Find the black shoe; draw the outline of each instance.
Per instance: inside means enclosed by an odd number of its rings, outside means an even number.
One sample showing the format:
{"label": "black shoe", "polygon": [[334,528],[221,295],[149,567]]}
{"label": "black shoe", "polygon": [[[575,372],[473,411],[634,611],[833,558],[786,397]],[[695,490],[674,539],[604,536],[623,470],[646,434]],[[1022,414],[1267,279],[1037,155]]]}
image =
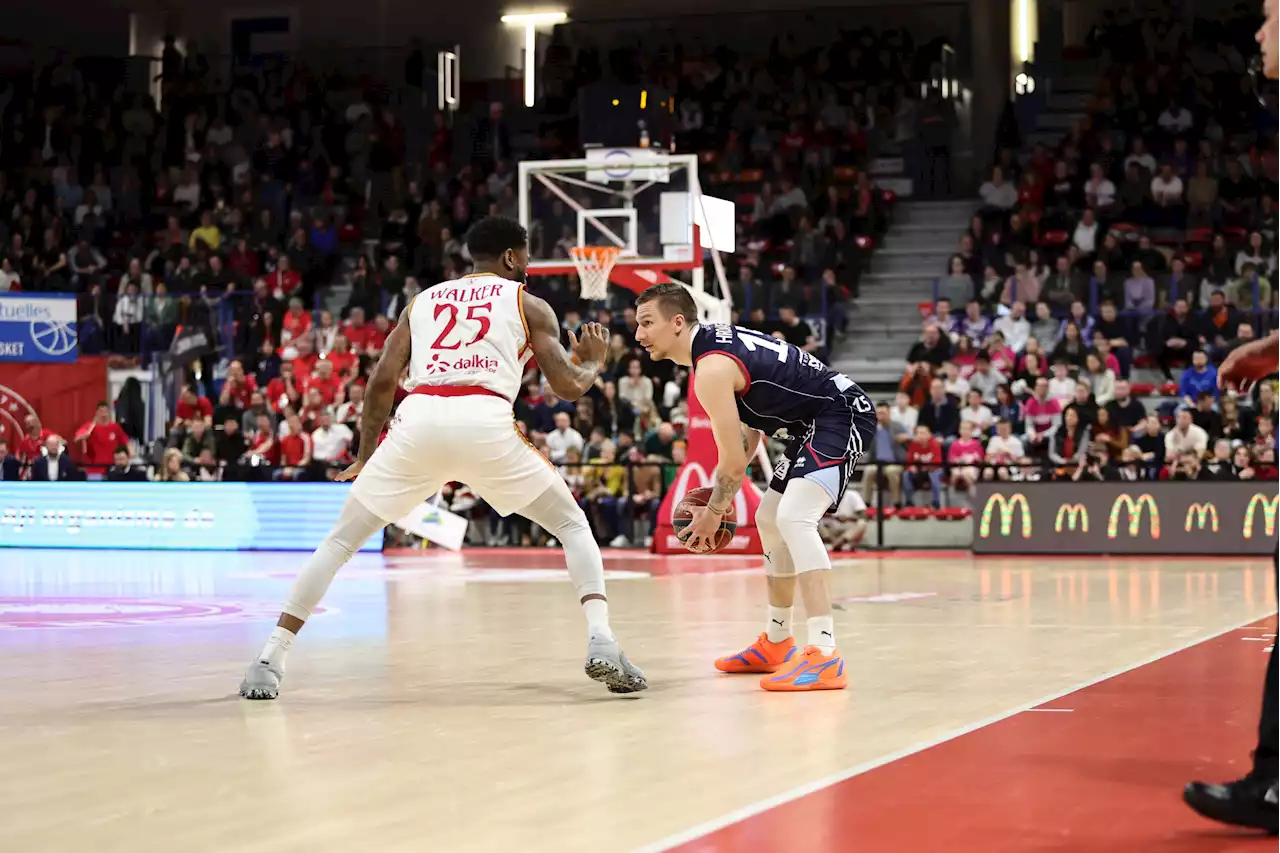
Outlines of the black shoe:
{"label": "black shoe", "polygon": [[1264,830],[1276,836],[1280,804],[1277,799],[1277,783],[1275,779],[1266,780],[1250,775],[1240,780],[1224,784],[1197,782],[1190,783],[1184,788],[1183,799],[1191,808],[1204,817],[1227,824]]}

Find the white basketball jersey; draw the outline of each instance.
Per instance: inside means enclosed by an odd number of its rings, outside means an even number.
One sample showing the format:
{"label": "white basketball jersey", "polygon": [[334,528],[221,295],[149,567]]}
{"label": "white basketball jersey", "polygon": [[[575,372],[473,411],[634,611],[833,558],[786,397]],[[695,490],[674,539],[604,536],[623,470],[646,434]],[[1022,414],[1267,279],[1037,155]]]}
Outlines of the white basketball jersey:
{"label": "white basketball jersey", "polygon": [[513,402],[520,392],[524,365],[532,354],[521,301],[522,284],[492,274],[472,274],[456,280],[442,282],[420,293],[411,303],[408,314],[411,348],[407,387],[410,391],[419,386],[479,386],[494,392]]}

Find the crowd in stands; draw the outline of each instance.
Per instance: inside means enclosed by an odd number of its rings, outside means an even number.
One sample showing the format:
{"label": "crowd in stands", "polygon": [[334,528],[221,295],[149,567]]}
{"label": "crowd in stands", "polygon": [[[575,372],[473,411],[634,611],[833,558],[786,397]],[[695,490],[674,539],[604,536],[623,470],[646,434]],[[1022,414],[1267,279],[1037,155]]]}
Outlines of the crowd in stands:
{"label": "crowd in stands", "polygon": [[[170,44],[164,54],[160,106],[119,79],[99,79],[66,56],[27,76],[12,76],[0,122],[0,291],[77,294],[80,352],[180,371],[182,392],[171,402],[167,433],[148,446],[137,427],[126,437],[106,406],[71,440],[46,435],[36,445],[5,449],[5,476],[169,481],[330,479],[357,451],[364,382],[399,312],[424,284],[460,276],[470,269],[462,241],[470,225],[487,214],[516,215],[513,157],[557,155],[556,149],[516,152],[501,103],[475,125],[469,151],[457,151],[444,114],[433,115],[426,135],[405,124],[394,90],[286,61],[236,69],[224,80],[198,52],[183,58]],[[682,96],[677,146],[702,152],[704,180],[724,192],[752,190],[741,206],[744,252],[731,273],[741,321],[822,354],[828,325],[806,322],[852,292],[861,238],[884,230],[889,198],[866,177],[867,156],[910,139],[920,118],[913,92],[915,49],[904,33],[859,31],[815,47],[780,38],[763,57],[722,49],[696,58],[677,46],[648,67],[644,51],[613,51],[606,66],[584,50],[568,81],[547,74],[548,94],[637,73],[663,75]],[[608,368],[587,399],[573,406],[544,393],[534,373],[516,414],[531,441],[559,466],[592,511],[603,538],[618,542],[645,534],[632,523],[649,515],[683,457],[684,375],[639,356],[628,296],[619,293],[604,307],[585,304],[572,277],[530,282],[561,316],[567,332],[589,315],[614,330]],[[177,332],[200,331],[208,343],[195,358],[169,359]],[[526,541],[537,531],[493,525],[492,539]],[[535,255],[550,232],[538,219],[531,233]],[[467,510],[467,493],[446,496]],[[540,199],[537,214],[557,214]]]}
{"label": "crowd in stands", "polygon": [[[911,349],[895,406],[882,406],[875,458],[889,464],[880,475],[890,503],[899,505],[921,492],[937,507],[947,489],[964,494],[978,478],[1135,479],[1277,479],[1275,386],[1265,382],[1250,396],[1218,388],[1215,366],[1230,351],[1275,327],[1276,217],[1275,119],[1260,106],[1244,69],[1251,28],[1198,22],[1193,36],[1171,20],[1132,25],[1123,17],[1110,17],[1101,37],[1112,60],[1088,116],[1074,123],[1055,149],[1038,142],[1028,150],[1002,149],[979,191],[982,207],[957,245],[924,318],[922,338]],[[1134,381],[1134,370],[1158,369],[1165,382]],[[864,488],[869,499],[877,476],[869,469]]]}

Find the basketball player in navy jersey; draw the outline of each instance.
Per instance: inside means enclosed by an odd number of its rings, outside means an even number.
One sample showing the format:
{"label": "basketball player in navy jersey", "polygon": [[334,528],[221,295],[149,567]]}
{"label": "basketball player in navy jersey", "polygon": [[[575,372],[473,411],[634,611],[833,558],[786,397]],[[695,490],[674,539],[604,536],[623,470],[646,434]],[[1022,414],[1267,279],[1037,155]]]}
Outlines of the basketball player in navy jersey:
{"label": "basketball player in navy jersey", "polygon": [[[1184,788],[1184,801],[1201,815],[1228,824],[1263,829],[1275,836],[1280,828],[1280,796],[1277,789],[1278,763],[1277,662],[1274,642],[1266,675],[1261,715],[1251,771],[1241,779],[1224,784],[1193,782]],[[1242,390],[1276,372],[1280,365],[1280,335],[1274,332],[1265,339],[1244,345],[1231,353],[1219,368],[1218,378],[1220,387],[1232,382]],[[1255,36],[1261,47],[1263,76],[1270,81],[1280,79],[1280,10],[1276,0],[1264,0],[1264,23]],[[1280,554],[1275,565],[1280,572]]]}
{"label": "basketball player in navy jersey", "polygon": [[[718,454],[713,494],[705,507],[697,508],[681,537],[690,551],[706,551],[738,492],[762,433],[772,435],[784,429],[791,441],[755,514],[764,553],[769,596],[769,617],[765,631],[743,651],[715,661],[721,672],[766,674],[760,685],[768,691],[801,691],[846,688],[845,665],[836,647],[829,580],[831,561],[817,528],[822,517],[839,503],[858,460],[874,439],[876,424],[874,404],[856,384],[797,347],[753,331],[728,325],[699,325],[696,306],[688,289],[679,284],[659,284],[645,290],[637,300],[637,340],[655,360],[666,359],[694,369],[694,391],[710,419]],[[798,652],[791,630],[791,614],[797,584],[807,612],[808,644]]]}

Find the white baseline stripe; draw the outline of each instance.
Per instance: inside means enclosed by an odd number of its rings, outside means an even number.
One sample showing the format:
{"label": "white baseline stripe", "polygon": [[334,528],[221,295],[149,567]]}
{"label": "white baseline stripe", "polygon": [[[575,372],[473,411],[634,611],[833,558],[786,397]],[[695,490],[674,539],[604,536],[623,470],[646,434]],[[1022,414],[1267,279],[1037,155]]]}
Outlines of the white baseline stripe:
{"label": "white baseline stripe", "polygon": [[636,849],[632,853],[659,853],[692,841],[776,807],[798,799],[890,763],[986,727],[1055,700],[1155,662],[1204,642],[1226,635],[1262,618],[1275,614],[1274,612],[1250,618],[1230,627],[1205,634],[1094,678],[1080,682],[1057,692],[1020,705],[1006,711],[952,731],[930,740],[920,742],[891,753],[745,806],[648,845]]}

